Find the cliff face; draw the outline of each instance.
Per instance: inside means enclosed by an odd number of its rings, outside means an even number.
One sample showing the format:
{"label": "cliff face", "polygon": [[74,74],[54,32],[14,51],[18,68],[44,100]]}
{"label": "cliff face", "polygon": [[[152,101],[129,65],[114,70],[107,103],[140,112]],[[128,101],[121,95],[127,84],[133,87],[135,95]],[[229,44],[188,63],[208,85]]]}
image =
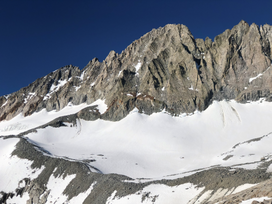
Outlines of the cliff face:
{"label": "cliff face", "polygon": [[22,112],[26,116],[45,108],[49,111],[54,109],[60,110],[70,102],[74,104],[91,103],[98,99],[104,99],[109,109],[100,117],[110,120],[119,120],[126,116],[134,107],[147,114],[160,111],[164,109],[173,115],[177,115],[206,109],[213,100],[234,99],[240,102],[251,100],[257,100],[261,97],[271,100],[271,54],[272,32],[272,27],[268,25],[260,26],[253,24],[249,26],[246,22],[242,21],[237,25],[214,38],[214,42],[210,39],[195,39],[187,27],[183,25],[167,25],[162,28],[154,29],[129,45],[120,55],[112,50],[103,62],[99,62],[96,58],[89,62],[83,70],[70,65],[59,69],[43,78],[37,80],[28,86],[7,96],[0,97],[0,120],[10,119]]}
{"label": "cliff face", "polygon": [[[3,128],[0,132],[7,136],[0,136],[1,183],[5,183],[0,190],[0,203],[6,203],[10,200],[20,199],[18,203],[144,203],[166,203],[173,198],[173,203],[239,203],[243,200],[265,196],[271,197],[271,182],[272,156],[269,145],[272,140],[270,125],[270,107],[262,100],[258,103],[266,104],[265,108],[255,108],[264,106],[254,104],[247,110],[239,104],[260,99],[271,101],[271,59],[272,25],[259,26],[241,21],[238,25],[215,37],[213,42],[210,38],[196,40],[185,25],[167,25],[163,28],[155,29],[135,41],[120,54],[111,51],[102,63],[95,57],[83,70],[71,65],[63,67],[34,82],[18,91],[9,95],[0,97],[0,120]],[[147,164],[161,163],[165,166],[170,167],[164,162],[174,158],[172,165],[181,172],[167,175],[162,179],[150,178],[134,179],[118,174],[103,174],[100,169],[109,155],[109,167],[120,165],[114,161],[123,160],[118,156],[131,154],[132,161],[123,167],[132,166],[135,171],[148,169]],[[62,109],[70,104],[78,105],[84,103],[91,104],[100,99],[106,103],[107,108],[105,112],[93,105],[75,111],[50,117],[41,124],[27,126],[36,119],[34,114],[28,122],[12,120],[18,113],[27,116],[45,109],[49,111]],[[175,122],[176,117],[170,117],[154,125],[141,114],[135,116],[126,123],[126,116],[136,107],[140,113],[150,114],[164,110],[173,115],[205,110],[213,101],[235,99],[238,103],[231,101],[215,102],[210,112],[192,116]],[[71,146],[77,151],[82,148],[85,152],[76,159],[60,151],[54,154],[55,149],[72,151]],[[149,155],[161,153],[164,160],[158,157],[147,162],[140,163],[137,158],[147,157],[142,152],[146,148]],[[197,163],[206,158],[213,166],[206,166],[188,171],[192,163]],[[208,158],[205,153],[221,144],[220,151]],[[118,121],[124,118],[122,126],[114,126],[117,122],[105,125],[104,120]],[[91,125],[98,118],[104,119],[101,124]],[[16,135],[7,135],[16,128],[20,132]],[[119,133],[129,124],[123,138]],[[100,153],[112,147],[112,153],[106,151],[107,156]],[[245,185],[260,183],[252,188]],[[153,120],[161,120],[165,117],[160,117]],[[193,156],[190,152],[199,152]],[[143,118],[139,123],[138,117]],[[151,123],[150,130],[146,129]],[[169,139],[169,146],[165,145]]]}

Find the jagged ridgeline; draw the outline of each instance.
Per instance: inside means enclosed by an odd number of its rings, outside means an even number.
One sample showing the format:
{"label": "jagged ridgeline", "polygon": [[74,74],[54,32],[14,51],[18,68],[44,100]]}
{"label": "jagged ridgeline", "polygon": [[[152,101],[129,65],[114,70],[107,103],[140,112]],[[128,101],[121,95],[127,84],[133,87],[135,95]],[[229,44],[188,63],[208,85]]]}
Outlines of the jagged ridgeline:
{"label": "jagged ridgeline", "polygon": [[91,103],[99,99],[105,100],[108,107],[106,112],[97,116],[109,120],[120,120],[136,107],[142,112],[149,114],[165,110],[173,115],[177,115],[206,109],[213,100],[234,99],[241,103],[250,100],[257,100],[262,97],[271,100],[271,57],[272,29],[270,25],[259,26],[255,24],[249,25],[243,20],[239,24],[215,37],[214,42],[210,38],[202,39],[195,39],[187,27],[183,25],[175,25],[171,24],[159,29],[154,29],[129,45],[120,55],[112,50],[102,63],[96,57],[82,70],[74,66],[66,66],[55,71],[12,94],[0,97],[0,121],[12,118],[20,113],[26,116],[46,108],[47,111],[62,109],[70,103],[75,105],[83,103]]}

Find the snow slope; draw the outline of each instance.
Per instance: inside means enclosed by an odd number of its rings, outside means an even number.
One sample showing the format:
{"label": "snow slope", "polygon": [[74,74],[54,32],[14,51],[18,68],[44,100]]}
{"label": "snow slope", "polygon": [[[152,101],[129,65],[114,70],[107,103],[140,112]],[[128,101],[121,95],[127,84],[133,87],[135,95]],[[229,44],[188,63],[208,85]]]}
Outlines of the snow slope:
{"label": "snow slope", "polygon": [[244,201],[241,202],[241,204],[252,204],[253,201],[263,202],[265,200],[269,200],[272,198],[266,197],[263,197],[259,198],[254,198]]}
{"label": "snow slope", "polygon": [[[272,103],[263,101],[240,104],[233,101],[223,101],[219,102],[215,102],[206,110],[202,112],[196,112],[190,116],[173,117],[164,112],[147,115],[138,113],[136,108],[127,117],[122,120],[117,122],[113,122],[101,120],[91,121],[78,120],[76,126],[70,127],[71,126],[56,128],[50,127],[43,129],[39,129],[37,133],[32,133],[27,135],[28,138],[57,157],[66,157],[78,160],[96,160],[90,164],[104,173],[116,173],[126,175],[133,178],[146,178],[159,179],[169,175],[175,175],[175,178],[184,176],[186,172],[201,168],[207,168],[214,165],[230,166],[250,162],[251,164],[240,166],[244,168],[257,168],[262,157],[266,156],[266,159],[270,159],[271,151],[268,144],[272,141],[272,136],[269,135],[257,141],[248,143],[243,143],[248,140],[266,135],[272,131],[271,125],[272,121]],[[55,117],[64,114],[78,111],[80,107],[67,107],[67,109],[60,112],[49,113],[41,112],[23,119],[19,124],[36,124],[51,120]],[[18,117],[10,121],[0,123],[0,127],[4,127],[14,122],[19,122]],[[21,132],[17,128],[16,130],[0,132],[5,134],[12,132]],[[241,144],[233,148],[236,144]],[[229,155],[229,159],[225,158]]]}
{"label": "snow slope", "polygon": [[47,123],[51,121],[56,118],[67,115],[74,114],[87,107],[97,105],[97,109],[99,110],[101,114],[105,112],[107,108],[107,106],[104,101],[99,99],[91,104],[88,105],[85,103],[78,105],[74,105],[70,103],[64,108],[62,110],[58,111],[53,111],[47,112],[44,108],[42,111],[34,113],[30,116],[25,117],[21,114],[18,115],[11,120],[5,121],[1,121],[0,124],[0,134],[1,136],[10,135],[14,134],[15,135],[20,133]]}
{"label": "snow slope", "polygon": [[[272,104],[261,100],[257,102],[250,102],[246,104],[240,104],[234,101],[215,101],[207,110],[189,115],[183,114],[178,117],[173,117],[164,111],[150,115],[140,114],[136,108],[125,118],[120,121],[114,122],[102,120],[91,121],[77,120],[76,125],[64,123],[68,126],[58,128],[50,127],[40,129],[35,133],[31,133],[25,136],[30,141],[50,152],[52,157],[63,157],[78,160],[93,161],[89,164],[106,174],[111,173],[124,174],[136,180],[125,182],[144,182],[152,180],[180,178],[192,174],[194,169],[209,168],[214,165],[229,166],[239,168],[256,169],[263,160],[268,161],[272,159],[272,151],[270,147],[272,140]],[[209,199],[214,199],[226,193],[233,193],[249,188],[253,184],[246,184],[235,189],[220,189],[216,192],[208,191],[201,195],[205,188],[198,188],[189,182],[181,185],[171,187],[163,184],[152,184],[133,194],[118,198],[115,191],[107,200],[107,204],[138,203],[199,203]],[[32,162],[10,155],[19,139],[15,138],[4,139],[0,137],[0,191],[11,192],[20,187],[24,187],[23,178],[35,179],[43,169],[33,169],[29,168]],[[50,112],[42,111],[27,117],[18,116],[12,120],[0,122],[0,135],[16,134],[41,125],[61,116],[75,113],[88,106],[85,104],[76,106],[70,105],[58,112],[54,111]],[[62,194],[65,188],[75,175],[55,177],[52,174],[46,186],[51,189],[47,203],[53,202],[60,203],[82,203],[97,183],[95,181],[88,190],[69,200],[67,195]],[[25,193],[22,197],[16,196],[9,198],[8,203],[24,203],[29,199],[29,195]],[[102,114],[107,108],[104,101],[100,100],[93,103]],[[272,171],[272,164],[267,171]],[[250,200],[242,203],[250,203]]]}
{"label": "snow slope", "polygon": [[[0,191],[9,192],[19,187],[24,187],[24,181],[22,181],[22,178],[28,178],[33,179],[35,178],[42,172],[43,168],[39,169],[32,169],[28,167],[32,164],[32,163],[33,162],[25,159],[21,159],[16,156],[11,156],[12,151],[15,149],[15,146],[19,140],[19,139],[15,138],[7,139],[0,138],[0,159],[1,163],[0,174]],[[18,186],[18,183],[20,183],[20,186]]]}
{"label": "snow slope", "polygon": [[155,204],[163,204],[167,203],[176,204],[185,204],[189,203],[191,199],[198,195],[204,188],[197,188],[193,185],[189,183],[188,183],[178,186],[170,187],[165,185],[159,184],[152,184],[146,187],[142,190],[134,194],[123,197],[119,197],[115,195],[116,191],[109,197],[106,204],[133,204],[140,203],[151,204],[155,202],[157,203]]}

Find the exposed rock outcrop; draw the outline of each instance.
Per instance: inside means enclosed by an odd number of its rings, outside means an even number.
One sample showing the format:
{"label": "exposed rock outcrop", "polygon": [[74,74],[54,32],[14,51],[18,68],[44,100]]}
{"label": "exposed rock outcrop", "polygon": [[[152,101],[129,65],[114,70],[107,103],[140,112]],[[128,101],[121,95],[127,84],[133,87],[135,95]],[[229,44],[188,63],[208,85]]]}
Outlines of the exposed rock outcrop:
{"label": "exposed rock outcrop", "polygon": [[[120,198],[131,194],[139,195],[143,192],[142,199],[154,199],[154,203],[157,198],[142,190],[149,185],[158,185],[162,184],[170,187],[177,186],[187,183],[191,183],[204,190],[195,198],[191,200],[191,204],[196,203],[213,203],[224,200],[225,201],[232,200],[226,203],[236,203],[231,201],[237,200],[241,201],[255,196],[271,196],[271,180],[269,180],[271,173],[266,173],[266,168],[253,170],[248,170],[237,168],[232,168],[216,167],[208,169],[199,170],[186,177],[170,180],[165,179],[161,180],[144,182],[137,182],[126,176],[114,174],[104,174],[90,165],[90,161],[74,161],[59,157],[55,157],[37,146],[30,141],[22,137],[14,136],[3,137],[8,140],[15,137],[20,139],[15,148],[11,156],[16,156],[22,159],[33,161],[29,169],[42,169],[41,173],[35,179],[23,178],[18,184],[18,188],[11,192],[0,192],[0,202],[5,203],[10,198],[14,196],[20,197],[26,194],[30,197],[26,202],[40,204],[48,203],[52,190],[48,185],[49,181],[51,177],[60,178],[64,180],[68,175],[74,175],[74,177],[68,184],[60,194],[66,195],[68,201],[82,193],[86,192],[92,185],[92,191],[86,197],[83,203],[88,203],[105,204],[112,194],[116,191],[115,196]],[[255,188],[253,191],[247,190],[247,198],[242,194],[226,196],[222,195],[219,199],[213,199],[215,193],[221,189],[226,189],[226,192],[233,191],[237,187],[247,183],[259,183],[265,181],[260,189]],[[206,199],[199,202],[198,200],[206,191],[211,193]],[[70,116],[69,122],[73,123],[74,119]],[[20,186],[21,182],[25,185]],[[55,124],[53,122],[47,125]]]}
{"label": "exposed rock outcrop", "polygon": [[214,42],[207,37],[205,41],[201,39],[195,39],[186,26],[169,24],[162,28],[154,29],[129,45],[120,55],[111,51],[104,61],[100,63],[96,57],[82,70],[71,65],[62,68],[44,77],[37,80],[28,86],[7,96],[0,97],[0,120],[8,120],[20,113],[26,116],[44,108],[48,111],[61,109],[69,103],[77,104],[84,103],[91,103],[99,99],[106,99],[108,109],[102,117],[109,120],[119,120],[126,116],[134,107],[147,114],[160,111],[164,109],[174,115],[178,115],[182,113],[191,113],[197,109],[201,111],[207,108],[212,100],[235,99],[240,102],[245,102],[249,100],[257,100],[262,97],[271,100],[271,71],[270,67],[272,56],[271,50],[272,36],[272,29],[270,25],[259,26],[255,24],[249,25],[242,20],[239,24],[215,37]]}

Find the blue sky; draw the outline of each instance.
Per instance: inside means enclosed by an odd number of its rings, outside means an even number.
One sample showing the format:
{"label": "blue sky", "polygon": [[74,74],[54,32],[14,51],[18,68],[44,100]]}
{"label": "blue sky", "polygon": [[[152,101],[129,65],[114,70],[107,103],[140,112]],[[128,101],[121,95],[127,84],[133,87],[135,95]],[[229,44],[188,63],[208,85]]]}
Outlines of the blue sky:
{"label": "blue sky", "polygon": [[0,81],[0,95],[8,94],[28,85],[38,78],[42,77],[59,68],[71,64],[77,66],[81,69],[96,56],[102,62],[111,50],[121,53],[129,44],[154,28],[162,27],[170,23],[187,25],[195,38],[205,38],[209,36],[212,40],[217,35],[239,23],[242,19],[250,24],[254,22],[259,25],[267,23],[272,25],[272,19],[271,15],[272,1],[266,0],[231,0],[227,1],[215,0],[193,0],[187,1],[161,0],[113,1],[55,0],[0,0],[0,64],[1,68]]}

